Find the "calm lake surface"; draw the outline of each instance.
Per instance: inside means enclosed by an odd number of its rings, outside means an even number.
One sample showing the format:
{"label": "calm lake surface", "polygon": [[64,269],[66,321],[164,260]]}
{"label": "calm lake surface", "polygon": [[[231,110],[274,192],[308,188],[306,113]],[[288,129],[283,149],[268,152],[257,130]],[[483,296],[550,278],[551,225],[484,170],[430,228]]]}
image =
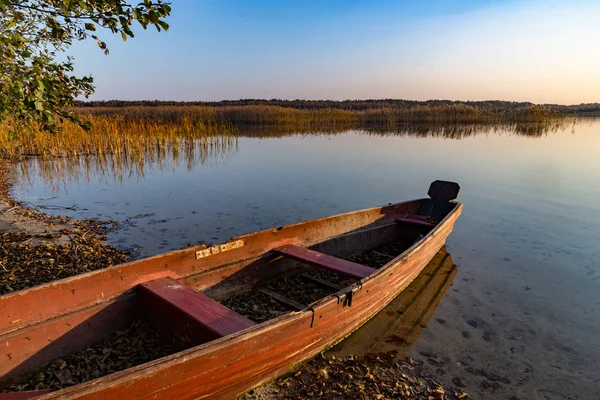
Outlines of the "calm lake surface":
{"label": "calm lake surface", "polygon": [[[201,242],[218,243],[243,233],[362,208],[426,196],[430,182],[437,179],[456,181],[461,185],[460,201],[466,206],[446,246],[458,270],[445,297],[410,352],[413,357],[425,360],[425,367],[450,386],[463,386],[475,398],[600,399],[600,174],[600,121],[579,120],[538,135],[523,135],[512,129],[479,128],[447,129],[426,133],[408,127],[397,132],[377,133],[356,130],[331,134],[305,134],[268,137],[243,132],[224,148],[198,149],[202,153],[175,157],[162,155],[141,165],[113,165],[92,160],[40,162],[33,160],[14,167],[21,183],[13,189],[16,198],[55,209],[47,212],[81,218],[100,218],[120,221],[120,227],[109,234],[109,243],[136,250],[136,255],[147,256]],[[76,206],[74,211],[52,206]]]}

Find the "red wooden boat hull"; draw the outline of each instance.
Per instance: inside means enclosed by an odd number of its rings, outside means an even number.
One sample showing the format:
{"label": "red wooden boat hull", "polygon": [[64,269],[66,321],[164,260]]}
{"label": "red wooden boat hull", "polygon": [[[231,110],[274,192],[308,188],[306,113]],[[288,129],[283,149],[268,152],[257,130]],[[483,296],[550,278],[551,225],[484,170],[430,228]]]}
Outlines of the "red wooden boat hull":
{"label": "red wooden boat hull", "polygon": [[[462,210],[462,204],[452,202],[452,207],[443,220],[423,238],[402,254],[371,275],[302,311],[294,312],[238,332],[148,363],[65,389],[43,395],[37,399],[113,399],[166,398],[189,399],[196,398],[229,399],[271,380],[343,339],[393,300],[421,271],[444,244]],[[374,208],[259,232],[232,239],[232,243],[241,241],[242,247],[228,246],[220,250],[203,251],[209,256],[195,257],[202,248],[191,248],[90,273],[0,297],[0,309],[4,318],[0,321],[0,337],[6,345],[0,373],[12,377],[63,354],[85,347],[87,340],[74,334],[81,325],[91,326],[97,336],[102,336],[106,326],[126,325],[127,321],[117,320],[111,310],[119,309],[119,316],[140,306],[128,299],[130,289],[141,283],[164,277],[170,277],[194,289],[218,292],[227,290],[228,281],[254,283],[251,271],[263,268],[265,252],[290,244],[308,246],[338,235],[372,226],[377,226],[417,214],[422,199],[383,207]],[[44,307],[31,307],[43,303]],[[57,343],[53,349],[49,342]]]}

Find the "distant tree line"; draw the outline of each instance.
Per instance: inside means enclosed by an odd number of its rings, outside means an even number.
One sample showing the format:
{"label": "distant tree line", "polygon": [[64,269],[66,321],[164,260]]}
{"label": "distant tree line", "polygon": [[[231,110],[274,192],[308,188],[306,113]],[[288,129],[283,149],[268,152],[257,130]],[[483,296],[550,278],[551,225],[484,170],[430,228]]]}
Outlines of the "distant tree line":
{"label": "distant tree line", "polygon": [[364,110],[386,108],[413,108],[417,106],[466,105],[493,110],[513,110],[533,105],[533,103],[525,102],[485,101],[469,101],[465,102],[461,101],[437,100],[419,101],[396,99],[345,100],[341,101],[327,100],[304,100],[300,99],[292,100],[270,99],[242,99],[238,100],[206,101],[170,101],[150,100],[128,101],[119,100],[97,101],[79,101],[77,107],[116,107],[147,106],[151,107],[164,106],[207,106],[218,107],[260,105],[265,105],[301,109],[327,109]]}
{"label": "distant tree line", "polygon": [[575,114],[581,116],[600,116],[600,103],[583,103],[578,105],[568,105],[549,104],[545,106],[550,109],[554,110],[563,114]]}
{"label": "distant tree line", "polygon": [[[492,101],[461,101],[439,100],[418,101],[397,99],[377,99],[336,101],[330,100],[297,100],[265,99],[241,99],[239,100],[207,101],[168,101],[150,100],[128,101],[118,100],[96,101],[78,101],[76,107],[106,107],[117,108],[139,106],[148,107],[171,106],[204,106],[219,107],[242,106],[276,106],[288,108],[309,110],[328,109],[335,109],[361,111],[376,109],[411,109],[417,107],[431,107],[463,105],[494,112],[511,111],[528,108],[535,104],[528,102]],[[550,110],[564,114],[576,114],[580,115],[600,113],[600,103],[591,103],[590,104],[570,105],[547,104],[543,105]]]}

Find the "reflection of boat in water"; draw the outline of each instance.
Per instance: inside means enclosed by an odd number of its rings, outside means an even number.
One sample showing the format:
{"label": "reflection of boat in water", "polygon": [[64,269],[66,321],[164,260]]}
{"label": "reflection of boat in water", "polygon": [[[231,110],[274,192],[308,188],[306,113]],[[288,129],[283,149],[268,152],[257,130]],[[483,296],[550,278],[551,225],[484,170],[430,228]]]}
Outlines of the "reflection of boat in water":
{"label": "reflection of boat in water", "polygon": [[329,351],[332,355],[342,357],[352,354],[356,355],[360,354],[384,352],[395,350],[400,356],[407,355],[412,345],[419,337],[438,307],[451,285],[457,272],[457,268],[446,248],[442,247],[414,281],[380,312],[345,340]]}

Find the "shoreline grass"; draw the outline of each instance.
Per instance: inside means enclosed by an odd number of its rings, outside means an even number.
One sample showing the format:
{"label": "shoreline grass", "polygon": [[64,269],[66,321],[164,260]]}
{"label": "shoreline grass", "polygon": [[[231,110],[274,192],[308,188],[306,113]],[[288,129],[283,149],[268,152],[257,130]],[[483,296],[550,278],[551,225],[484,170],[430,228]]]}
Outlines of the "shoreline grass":
{"label": "shoreline grass", "polygon": [[[123,157],[139,160],[149,154],[164,151],[178,151],[196,141],[206,148],[217,146],[225,138],[236,138],[240,130],[249,129],[275,128],[284,133],[319,131],[340,131],[352,129],[371,130],[404,130],[409,123],[418,127],[437,126],[457,126],[461,124],[504,125],[544,125],[561,119],[560,115],[543,106],[529,105],[517,108],[496,108],[475,106],[463,103],[443,104],[428,105],[419,104],[403,107],[353,109],[331,108],[295,108],[276,105],[178,106],[81,107],[74,110],[78,115],[92,124],[91,130],[87,133],[75,124],[68,122],[64,123],[61,131],[55,134],[39,131],[16,135],[8,126],[0,125],[0,157],[11,161],[33,156],[46,158],[88,156],[104,156],[108,154],[118,154]],[[534,127],[532,133],[540,129]]]}
{"label": "shoreline grass", "polygon": [[236,154],[240,138],[265,139],[275,140],[296,135],[305,136],[333,136],[349,132],[376,137],[383,137],[438,138],[452,140],[458,140],[491,133],[502,135],[516,135],[536,139],[565,128],[576,121],[569,119],[558,119],[532,123],[481,124],[477,123],[463,124],[406,124],[394,129],[377,127],[369,128],[358,128],[351,126],[341,125],[322,128],[287,126],[271,126],[261,125],[241,127],[235,136],[218,136],[199,139],[187,138],[174,141],[167,145],[158,142],[153,146],[147,146],[152,141],[146,141],[146,147],[138,146],[135,151],[106,152],[92,156],[74,157],[31,157],[23,162],[16,163],[12,170],[13,181],[24,186],[30,185],[38,176],[50,187],[56,191],[64,185],[90,180],[92,176],[108,181],[120,182],[124,179],[143,178],[148,167],[161,171],[168,171],[179,165],[186,167],[189,172],[197,167],[213,166],[224,162]]}
{"label": "shoreline grass", "polygon": [[231,124],[235,126],[255,125],[298,126],[335,126],[341,124],[350,124],[366,126],[384,126],[388,127],[408,123],[464,123],[477,122],[482,123],[537,122],[562,116],[544,106],[530,105],[518,108],[495,109],[459,103],[460,104],[419,105],[408,107],[394,107],[361,109],[315,108],[311,109],[286,107],[275,105],[192,106],[171,106],[81,107],[75,109],[77,113],[87,118],[98,116],[120,116],[128,119],[141,120],[157,120],[175,122],[185,118],[198,123],[218,123]]}
{"label": "shoreline grass", "polygon": [[189,147],[193,142],[209,149],[225,140],[237,137],[238,130],[232,124],[209,121],[205,122],[196,121],[184,116],[176,120],[132,118],[122,115],[89,115],[89,119],[92,123],[92,127],[88,133],[75,124],[67,122],[62,125],[62,130],[56,134],[40,131],[16,135],[7,127],[0,125],[0,157],[14,161],[29,157],[53,158],[87,156],[104,156],[108,154],[135,159],[145,158],[150,153],[177,152],[182,148]]}

